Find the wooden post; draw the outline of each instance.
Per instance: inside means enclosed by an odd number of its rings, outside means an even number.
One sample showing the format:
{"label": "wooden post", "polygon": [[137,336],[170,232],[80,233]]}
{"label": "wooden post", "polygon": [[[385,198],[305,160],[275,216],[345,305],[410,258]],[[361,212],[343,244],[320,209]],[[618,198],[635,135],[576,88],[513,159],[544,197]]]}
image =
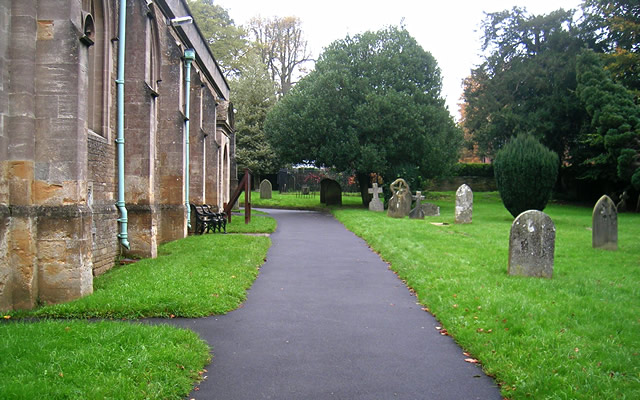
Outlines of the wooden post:
{"label": "wooden post", "polygon": [[251,200],[250,202],[251,194],[250,184],[251,180],[251,172],[249,169],[245,169],[245,173],[243,178],[231,197],[229,202],[224,206],[224,211],[227,217],[228,222],[231,222],[231,214],[233,206],[238,200],[240,195],[244,190],[245,194],[245,224],[249,224],[251,219]]}

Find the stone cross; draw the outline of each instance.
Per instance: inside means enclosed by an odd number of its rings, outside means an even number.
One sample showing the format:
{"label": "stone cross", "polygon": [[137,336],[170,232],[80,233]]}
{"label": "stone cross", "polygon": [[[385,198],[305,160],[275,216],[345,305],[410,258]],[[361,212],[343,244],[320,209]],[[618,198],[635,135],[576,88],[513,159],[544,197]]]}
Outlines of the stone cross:
{"label": "stone cross", "polygon": [[598,201],[593,209],[592,220],[592,248],[601,248],[609,250],[617,250],[618,246],[618,234],[617,209],[614,203],[607,195],[603,195]]}
{"label": "stone cross", "polygon": [[554,261],[555,239],[556,228],[553,222],[549,216],[542,212],[537,210],[530,210],[522,213],[515,219],[511,227],[509,243],[509,255],[508,274],[511,275],[552,278]]}
{"label": "stone cross", "polygon": [[382,188],[378,187],[378,186],[377,182],[372,184],[373,187],[368,189],[368,193],[372,194],[372,198],[369,204],[369,211],[383,212],[384,210],[384,206],[380,199],[379,199],[378,195],[382,193]]}
{"label": "stone cross", "polygon": [[417,194],[412,196],[412,199],[416,201],[416,207],[419,207],[421,203],[421,201],[425,199],[425,196],[421,194],[421,191],[417,191],[416,193]]}
{"label": "stone cross", "polygon": [[417,191],[416,193],[417,194],[412,196],[412,199],[416,201],[415,207],[410,211],[409,216],[412,219],[423,219],[425,215],[424,210],[423,212],[421,201],[425,199],[425,195],[424,197],[421,193],[421,191]]}
{"label": "stone cross", "polygon": [[455,223],[462,224],[468,224],[472,222],[473,202],[473,193],[471,189],[468,185],[464,184],[457,189],[456,194],[455,217]]}

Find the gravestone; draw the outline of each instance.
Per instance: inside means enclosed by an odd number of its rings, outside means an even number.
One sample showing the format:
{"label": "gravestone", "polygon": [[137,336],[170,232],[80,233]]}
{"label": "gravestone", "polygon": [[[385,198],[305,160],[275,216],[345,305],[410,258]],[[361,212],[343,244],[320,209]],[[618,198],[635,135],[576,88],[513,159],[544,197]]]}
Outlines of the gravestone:
{"label": "gravestone", "polygon": [[288,182],[290,174],[286,168],[284,168],[278,171],[277,180],[278,186],[280,193],[284,193],[288,191],[289,187],[289,182]]}
{"label": "gravestone", "polygon": [[336,181],[331,179],[326,178],[321,180],[320,185],[320,199],[321,203],[328,205],[342,205],[342,192],[340,184]]}
{"label": "gravestone", "polygon": [[369,211],[384,212],[384,206],[382,202],[379,198],[378,195],[382,193],[382,188],[378,187],[377,182],[372,184],[373,187],[368,189],[368,193],[372,194],[372,198],[369,204]]}
{"label": "gravestone", "polygon": [[617,209],[614,203],[607,195],[603,195],[598,201],[593,209],[592,220],[592,248],[602,248],[608,250],[617,250],[618,246],[618,234]]}
{"label": "gravestone", "polygon": [[421,211],[424,215],[425,216],[438,216],[440,215],[440,211],[439,206],[436,205],[431,203],[423,203],[420,205]]}
{"label": "gravestone", "polygon": [[511,228],[509,243],[509,256],[508,275],[514,275],[552,278],[554,261],[555,239],[555,226],[551,218],[541,211],[535,210],[529,210],[520,214],[514,221]]}
{"label": "gravestone", "polygon": [[473,202],[473,193],[471,189],[468,185],[464,184],[457,189],[456,194],[455,217],[455,223],[462,224],[468,224],[472,222]]}
{"label": "gravestone", "polygon": [[409,215],[411,210],[412,196],[408,185],[404,179],[398,178],[389,186],[393,194],[391,199],[389,200],[388,215],[389,217],[398,218],[403,218]]}
{"label": "gravestone", "polygon": [[421,201],[425,199],[425,195],[424,197],[421,193],[421,191],[416,191],[416,195],[412,196],[412,198],[416,203],[414,208],[410,211],[409,215],[410,219],[424,219],[425,214],[424,213],[421,206]]}
{"label": "gravestone", "polygon": [[272,197],[272,185],[270,181],[266,179],[264,179],[260,184],[260,198],[263,199],[271,199]]}

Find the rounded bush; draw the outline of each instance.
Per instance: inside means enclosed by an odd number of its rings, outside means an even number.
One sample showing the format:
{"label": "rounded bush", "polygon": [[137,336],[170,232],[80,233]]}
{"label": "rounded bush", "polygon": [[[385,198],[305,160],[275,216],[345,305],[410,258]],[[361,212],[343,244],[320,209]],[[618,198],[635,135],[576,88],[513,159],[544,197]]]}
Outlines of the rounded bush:
{"label": "rounded bush", "polygon": [[520,134],[504,146],[496,155],[494,161],[494,170],[497,186],[504,205],[514,217],[525,211],[533,209],[541,211],[545,208],[551,196],[553,187],[557,177],[559,165],[559,160],[556,153],[548,149],[530,135]]}

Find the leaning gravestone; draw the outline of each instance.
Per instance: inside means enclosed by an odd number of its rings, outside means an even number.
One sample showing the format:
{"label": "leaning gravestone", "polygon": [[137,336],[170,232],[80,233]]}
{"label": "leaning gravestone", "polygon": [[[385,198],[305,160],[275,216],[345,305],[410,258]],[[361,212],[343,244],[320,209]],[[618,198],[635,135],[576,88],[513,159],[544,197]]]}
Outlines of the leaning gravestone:
{"label": "leaning gravestone", "polygon": [[421,201],[425,199],[425,195],[424,197],[421,193],[421,191],[416,191],[416,195],[412,196],[412,199],[416,201],[415,207],[410,211],[409,215],[410,219],[424,219],[425,214],[424,213],[421,206]]}
{"label": "leaning gravestone", "polygon": [[603,195],[598,201],[593,209],[592,220],[592,248],[601,248],[609,250],[617,250],[618,234],[617,213],[617,209],[614,203],[607,195]]}
{"label": "leaning gravestone", "polygon": [[511,228],[509,244],[509,258],[508,275],[514,275],[552,278],[554,261],[555,239],[555,226],[551,218],[541,211],[535,210],[529,210],[520,214],[514,221]]}
{"label": "leaning gravestone", "polygon": [[321,203],[328,205],[342,205],[342,192],[340,184],[336,181],[331,179],[326,178],[320,181],[321,190],[320,191],[320,197]]}
{"label": "leaning gravestone", "polygon": [[370,202],[369,203],[369,210],[371,211],[382,212],[384,211],[384,206],[380,199],[379,199],[378,195],[382,193],[382,188],[379,188],[377,183],[373,183],[372,185],[373,187],[368,189],[368,193],[372,194],[372,198]]}
{"label": "leaning gravestone", "polygon": [[456,194],[455,217],[455,223],[462,224],[468,224],[472,222],[473,202],[473,193],[471,189],[468,185],[464,184],[457,189]]}
{"label": "leaning gravestone", "polygon": [[389,186],[393,194],[391,199],[389,200],[388,215],[389,217],[398,218],[403,218],[409,215],[411,210],[412,196],[408,185],[404,179],[398,178]]}
{"label": "leaning gravestone", "polygon": [[272,197],[272,185],[270,181],[266,179],[264,179],[260,184],[260,198],[263,199],[271,199]]}
{"label": "leaning gravestone", "polygon": [[422,213],[423,212],[425,216],[439,216],[440,214],[440,210],[439,206],[436,205],[431,203],[425,203],[421,204]]}

